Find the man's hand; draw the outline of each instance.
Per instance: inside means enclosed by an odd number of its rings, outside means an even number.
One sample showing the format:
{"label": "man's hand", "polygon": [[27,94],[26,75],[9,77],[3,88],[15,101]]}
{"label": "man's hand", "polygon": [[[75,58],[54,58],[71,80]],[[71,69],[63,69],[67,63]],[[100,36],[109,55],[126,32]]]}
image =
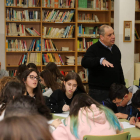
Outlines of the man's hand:
{"label": "man's hand", "polygon": [[129,115],[121,113],[117,113],[115,114],[118,119],[126,119],[128,116]]}
{"label": "man's hand", "polygon": [[136,122],[135,124],[135,128],[136,127],[140,128],[140,122]]}
{"label": "man's hand", "polygon": [[65,104],[62,109],[62,111],[65,111],[63,112],[70,110],[70,109],[69,105],[67,105]]}
{"label": "man's hand", "polygon": [[103,59],[102,64],[103,66],[112,67],[113,68],[114,67],[112,63],[110,63],[105,59]]}

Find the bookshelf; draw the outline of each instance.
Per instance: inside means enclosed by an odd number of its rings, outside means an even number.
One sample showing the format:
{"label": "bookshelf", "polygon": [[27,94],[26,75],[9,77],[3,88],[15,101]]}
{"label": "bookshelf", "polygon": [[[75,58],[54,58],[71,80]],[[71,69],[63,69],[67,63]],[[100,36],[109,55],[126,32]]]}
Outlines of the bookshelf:
{"label": "bookshelf", "polygon": [[[14,4],[9,5],[9,0],[5,0],[5,44],[7,44],[7,40],[14,40],[9,44],[23,42],[23,47],[26,43],[26,49],[20,50],[13,50],[11,51],[7,50],[7,46],[5,46],[5,58],[6,70],[13,70],[17,69],[20,60],[22,55],[26,55],[25,58],[26,60],[33,53],[40,53],[41,57],[39,55],[38,58],[39,58],[37,66],[40,71],[44,69],[45,65],[43,60],[42,55],[49,53],[53,54],[56,53],[60,54],[63,61],[65,65],[58,64],[59,69],[65,71],[69,71],[73,70],[78,73],[84,69],[79,62],[78,57],[82,57],[86,52],[86,48],[82,49],[78,49],[78,41],[85,41],[89,45],[94,40],[100,38],[97,34],[99,25],[106,24],[113,26],[113,22],[111,22],[111,18],[114,18],[114,10],[110,7],[112,7],[112,0],[101,0],[102,2],[106,2],[105,7],[101,8],[100,0],[70,0],[74,2],[74,6],[68,7],[63,6],[63,8],[55,7],[57,8],[46,7],[44,0],[29,0],[34,3],[29,6],[24,5],[27,0],[23,0],[23,6],[14,6]],[[57,31],[54,28],[61,29],[66,27],[70,25],[69,30],[73,29],[73,33],[67,38],[62,38],[50,37],[44,34],[44,30],[48,31],[49,28],[53,27],[54,31]],[[45,16],[53,11],[57,13],[57,11],[61,12],[66,13],[74,11],[74,15],[72,17],[70,21],[60,22],[56,22],[50,19]],[[8,27],[9,25],[12,29],[19,26],[23,28],[29,28],[33,27],[40,35],[35,36],[31,36],[28,32],[21,33],[21,36],[17,35],[7,34]],[[18,20],[8,20],[11,18],[8,14],[8,10],[17,13],[25,13],[29,12],[29,19],[25,20],[20,19]],[[33,40],[40,40],[40,50],[29,51],[29,48]],[[47,42],[52,43],[57,47],[57,51],[47,50],[43,49],[43,44]],[[79,35],[79,25],[83,31],[84,28],[87,34],[87,30],[94,32],[92,29],[96,29],[96,36],[88,35],[90,36],[83,34]],[[66,64],[67,59],[66,56],[75,56],[75,64],[67,65]],[[99,4],[94,5],[94,9],[88,6],[92,5],[92,1],[94,2],[98,2]],[[61,51],[61,47],[67,47],[70,49],[66,51]],[[87,2],[87,7],[82,7],[80,3]],[[84,80],[83,83],[87,85],[87,81]],[[82,19],[78,20],[81,15]],[[20,4],[22,4],[20,0],[18,0]],[[58,0],[55,0],[55,4]],[[83,20],[83,16],[86,18]],[[64,1],[69,2],[69,0]],[[96,15],[98,19],[94,16]],[[32,16],[33,12],[34,16]],[[31,15],[31,19],[30,18]]]}

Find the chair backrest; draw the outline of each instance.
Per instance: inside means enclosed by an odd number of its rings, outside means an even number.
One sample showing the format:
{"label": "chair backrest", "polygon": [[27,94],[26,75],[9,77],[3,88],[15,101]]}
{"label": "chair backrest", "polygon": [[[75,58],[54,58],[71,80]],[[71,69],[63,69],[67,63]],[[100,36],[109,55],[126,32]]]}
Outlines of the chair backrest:
{"label": "chair backrest", "polygon": [[131,137],[130,132],[123,132],[125,133],[121,133],[114,135],[100,136],[86,135],[83,137],[83,140],[130,140]]}
{"label": "chair backrest", "polygon": [[139,80],[134,80],[133,83],[133,85],[139,86]]}
{"label": "chair backrest", "polygon": [[130,87],[129,86],[129,84],[128,79],[125,79],[126,88]]}

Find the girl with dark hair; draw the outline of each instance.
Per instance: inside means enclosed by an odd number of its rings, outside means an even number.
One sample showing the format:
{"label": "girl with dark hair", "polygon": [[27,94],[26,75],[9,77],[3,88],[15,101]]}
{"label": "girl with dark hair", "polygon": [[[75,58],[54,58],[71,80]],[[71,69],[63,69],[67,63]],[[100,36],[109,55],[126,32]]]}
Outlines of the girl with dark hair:
{"label": "girl with dark hair", "polygon": [[57,66],[54,62],[50,62],[46,65],[45,69],[50,71],[52,74],[55,80],[59,83],[61,83],[64,79],[64,77],[60,72]]}
{"label": "girl with dark hair", "polygon": [[65,78],[63,83],[62,85],[62,89],[55,90],[52,94],[48,100],[47,106],[50,108],[52,113],[60,113],[64,111],[68,111],[70,109],[69,106],[71,103],[71,102],[76,94],[81,93],[86,93],[81,80],[78,74],[74,72],[69,72]]}
{"label": "girl with dark hair", "polygon": [[37,72],[37,66],[33,63],[28,63],[27,68],[30,69],[35,69]]}
{"label": "girl with dark hair", "polygon": [[39,81],[39,77],[38,72],[34,69],[29,69],[25,71],[24,72],[22,75],[22,79],[24,83],[26,88],[26,92],[25,95],[30,95],[28,96],[34,97],[42,103],[44,104],[44,101],[41,90],[41,87],[38,81]]}
{"label": "girl with dark hair", "polygon": [[50,96],[53,92],[55,90],[60,89],[61,85],[62,84],[60,84],[54,80],[54,79],[50,71],[49,70],[45,70],[41,72],[40,75],[40,81],[42,85],[46,87],[45,89],[46,91],[42,94],[45,96],[51,97]]}
{"label": "girl with dark hair", "polygon": [[23,95],[25,92],[25,88],[20,82],[14,81],[10,81],[12,82],[8,82],[2,90],[1,92],[0,99],[0,119],[1,121],[4,117],[5,109],[10,100],[11,100],[16,97]]}
{"label": "girl with dark hair", "polygon": [[113,135],[121,131],[122,131],[122,127],[114,113],[109,109],[103,106],[94,100],[88,95],[84,93],[83,94],[79,94],[75,96],[71,104],[70,108],[70,112],[69,117],[64,120],[64,124],[60,124],[57,128],[53,133],[53,136],[55,140],[61,139],[62,140],[69,140],[67,139],[74,140],[83,140],[83,136],[86,135]]}
{"label": "girl with dark hair", "polygon": [[28,69],[28,67],[24,64],[20,65],[19,65],[17,70],[16,77],[20,80],[21,80],[21,76],[24,71]]}
{"label": "girl with dark hair", "polygon": [[53,138],[50,132],[49,131],[49,127],[47,123],[47,120],[43,117],[39,115],[35,115],[33,116],[28,116],[24,117],[26,116],[19,117],[15,116],[6,118],[2,121],[0,123],[0,140],[53,140]]}

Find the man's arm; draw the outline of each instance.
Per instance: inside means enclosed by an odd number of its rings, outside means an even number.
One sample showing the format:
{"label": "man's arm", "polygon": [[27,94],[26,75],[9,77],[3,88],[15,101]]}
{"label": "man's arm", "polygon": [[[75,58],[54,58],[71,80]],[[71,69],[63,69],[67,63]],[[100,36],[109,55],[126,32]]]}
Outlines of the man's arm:
{"label": "man's arm", "polygon": [[96,56],[95,53],[96,53],[93,48],[94,47],[90,47],[86,52],[81,62],[81,65],[86,68],[91,68],[97,66],[101,65],[100,64],[100,61],[101,57]]}

